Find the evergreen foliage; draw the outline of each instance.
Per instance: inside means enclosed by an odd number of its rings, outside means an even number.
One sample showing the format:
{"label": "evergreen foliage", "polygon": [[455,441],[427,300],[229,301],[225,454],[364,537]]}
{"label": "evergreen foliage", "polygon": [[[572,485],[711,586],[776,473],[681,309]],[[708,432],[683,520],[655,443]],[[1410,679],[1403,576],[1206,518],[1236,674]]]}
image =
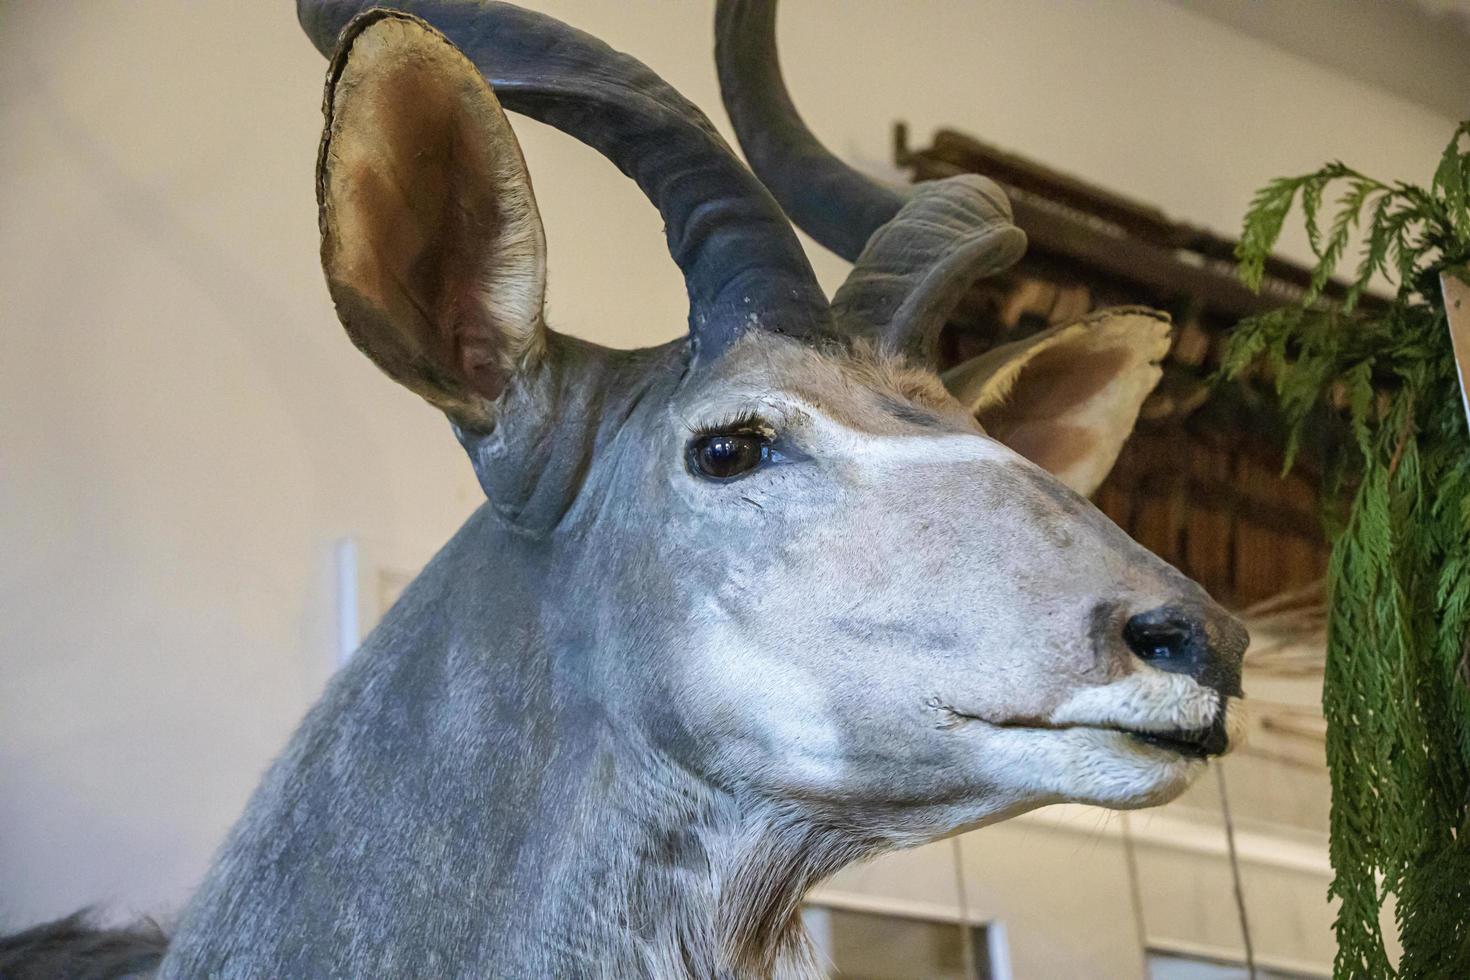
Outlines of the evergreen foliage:
{"label": "evergreen foliage", "polygon": [[[1270,254],[1294,205],[1299,205],[1316,262],[1310,287],[1299,304],[1246,319],[1231,335],[1223,374],[1230,378],[1250,376],[1264,363],[1291,429],[1287,466],[1292,466],[1304,428],[1326,418],[1343,429],[1329,454],[1325,498],[1332,549],[1328,578],[1330,613],[1323,702],[1332,793],[1330,853],[1335,875],[1329,894],[1339,899],[1337,977],[1470,978],[1470,432],[1462,406],[1438,276],[1470,261],[1470,126],[1458,127],[1427,189],[1403,183],[1385,184],[1336,162],[1306,175],[1274,180],[1257,193],[1245,217],[1238,255],[1243,280],[1258,289]],[[1385,948],[1379,912],[1390,893],[1403,954],[1395,965]],[[1344,295],[1329,301],[1325,288],[1355,245],[1358,256]],[[1397,294],[1390,305],[1360,302],[1378,276],[1397,283]]]}

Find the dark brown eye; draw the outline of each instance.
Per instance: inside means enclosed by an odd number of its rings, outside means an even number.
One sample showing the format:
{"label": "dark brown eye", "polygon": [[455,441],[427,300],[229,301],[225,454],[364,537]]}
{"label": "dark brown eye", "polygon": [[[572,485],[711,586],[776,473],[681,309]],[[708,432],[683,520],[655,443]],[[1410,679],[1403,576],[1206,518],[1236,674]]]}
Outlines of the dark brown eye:
{"label": "dark brown eye", "polygon": [[758,433],[737,433],[713,433],[698,437],[689,446],[690,465],[699,474],[716,480],[727,480],[749,472],[769,457],[769,441]]}

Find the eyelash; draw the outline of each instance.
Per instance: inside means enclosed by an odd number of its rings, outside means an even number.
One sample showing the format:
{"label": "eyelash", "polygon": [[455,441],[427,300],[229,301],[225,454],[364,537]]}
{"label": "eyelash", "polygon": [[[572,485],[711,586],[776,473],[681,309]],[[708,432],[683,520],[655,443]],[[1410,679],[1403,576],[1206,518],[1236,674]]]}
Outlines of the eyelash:
{"label": "eyelash", "polygon": [[760,435],[772,440],[775,435],[775,428],[752,411],[743,411],[719,419],[713,422],[699,425],[685,425],[689,432],[696,438],[710,435],[729,434],[745,434]]}

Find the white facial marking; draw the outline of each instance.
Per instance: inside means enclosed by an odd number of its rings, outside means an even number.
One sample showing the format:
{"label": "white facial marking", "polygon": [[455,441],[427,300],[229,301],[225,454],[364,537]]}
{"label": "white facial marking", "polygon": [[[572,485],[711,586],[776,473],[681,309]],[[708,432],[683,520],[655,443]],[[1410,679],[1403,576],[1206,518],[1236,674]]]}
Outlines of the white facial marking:
{"label": "white facial marking", "polygon": [[786,774],[794,782],[814,788],[839,785],[845,773],[840,732],[828,701],[828,690],[812,671],[711,630],[700,658],[710,669],[708,680],[740,706],[741,727],[763,744],[765,751],[780,755],[789,767]]}
{"label": "white facial marking", "polygon": [[849,427],[818,413],[811,416],[814,427],[822,431],[824,454],[858,461],[867,466],[899,466],[921,463],[1014,462],[1022,459],[1016,453],[996,441],[978,433],[920,433],[896,435],[878,435]]}
{"label": "white facial marking", "polygon": [[[777,398],[757,397],[743,403],[769,421],[775,433],[787,430],[806,430],[805,440],[820,445],[820,455],[824,460],[849,462],[859,467],[863,475],[887,477],[914,465],[961,465],[981,463],[1012,465],[1035,470],[1035,465],[1002,443],[979,431],[876,433],[846,424],[815,405],[796,397]],[[728,415],[738,410],[728,405],[723,411]],[[685,427],[694,428],[686,419]]]}
{"label": "white facial marking", "polygon": [[1101,727],[1119,727],[1148,731],[1162,731],[1206,728],[1214,722],[1221,703],[1220,694],[1183,674],[1160,671],[1146,666],[1141,666],[1132,673],[1114,682],[1079,690],[1066,699],[1051,715],[1050,722],[1061,726],[1081,725]]}

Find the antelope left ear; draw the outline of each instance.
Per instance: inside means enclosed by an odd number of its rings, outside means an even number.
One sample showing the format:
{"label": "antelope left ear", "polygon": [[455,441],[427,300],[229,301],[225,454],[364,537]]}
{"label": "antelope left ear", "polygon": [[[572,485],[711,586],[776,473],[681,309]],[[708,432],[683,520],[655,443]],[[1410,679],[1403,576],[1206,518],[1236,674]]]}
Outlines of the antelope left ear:
{"label": "antelope left ear", "polygon": [[1135,424],[1141,405],[1163,375],[1159,364],[1169,349],[1172,326],[1167,314],[1144,308],[1128,307],[1098,311],[1076,323],[1047,330],[1023,340],[1001,346],[946,371],[942,379],[952,394],[971,409],[988,434],[1047,470],[1075,491],[1089,496],[1106,477]]}
{"label": "antelope left ear", "polygon": [[542,227],[520,148],[495,96],[477,68],[443,36],[415,16],[375,8],[353,20],[344,31],[329,74],[325,103],[327,122],[319,157],[318,182],[323,268],[341,320],[354,343],[391,377],[429,401],[466,429],[487,430],[495,424],[496,403],[517,371],[526,368],[544,349],[545,242]]}

